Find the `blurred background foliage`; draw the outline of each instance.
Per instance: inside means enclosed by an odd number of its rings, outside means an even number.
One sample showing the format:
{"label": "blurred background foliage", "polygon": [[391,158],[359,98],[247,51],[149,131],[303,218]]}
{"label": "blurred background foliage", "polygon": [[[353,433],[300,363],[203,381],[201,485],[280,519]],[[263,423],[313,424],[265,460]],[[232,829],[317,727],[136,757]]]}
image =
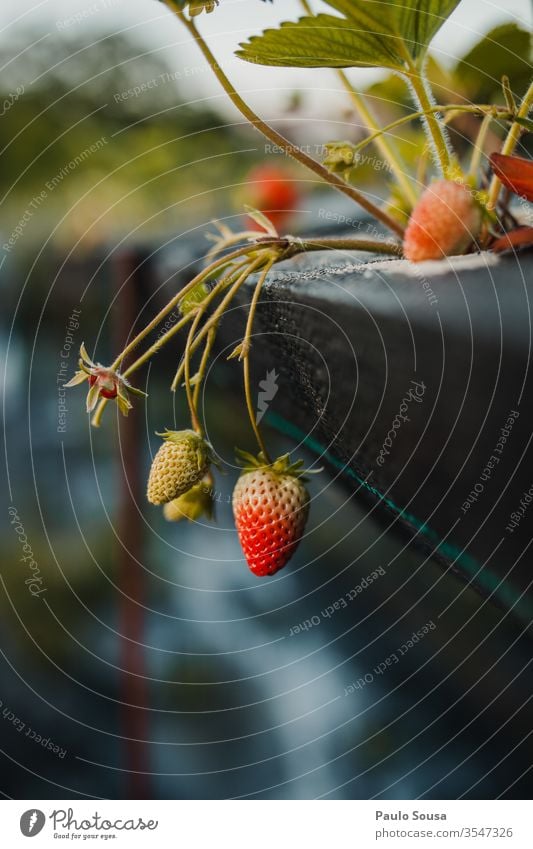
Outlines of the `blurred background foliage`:
{"label": "blurred background foliage", "polygon": [[[37,217],[31,233],[34,241],[51,233],[50,220],[58,224],[52,240],[58,244],[69,247],[80,238],[85,249],[135,230],[136,238],[174,233],[186,223],[202,220],[228,205],[229,190],[214,191],[221,183],[221,171],[230,187],[243,176],[251,160],[248,156],[231,156],[232,151],[243,149],[243,133],[225,122],[206,103],[186,104],[174,71],[158,58],[157,52],[143,50],[124,35],[108,35],[90,43],[80,37],[66,39],[59,32],[42,41],[36,33],[20,31],[16,40],[0,44],[0,61],[5,68],[1,82],[3,97],[24,86],[24,91],[15,104],[5,112],[0,125],[2,151],[1,188],[4,199],[2,229],[9,220],[16,221],[32,197],[39,194],[54,177],[60,178],[46,198],[46,216]],[[73,168],[68,167],[81,153],[100,140],[100,147]],[[61,179],[62,169],[68,169],[68,176]]]}

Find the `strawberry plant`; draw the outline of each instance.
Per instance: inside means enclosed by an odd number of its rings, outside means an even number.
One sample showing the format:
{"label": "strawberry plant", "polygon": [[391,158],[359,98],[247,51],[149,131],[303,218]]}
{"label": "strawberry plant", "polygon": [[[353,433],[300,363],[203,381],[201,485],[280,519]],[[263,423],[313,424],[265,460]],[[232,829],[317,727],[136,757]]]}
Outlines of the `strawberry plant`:
{"label": "strawberry plant", "polygon": [[[384,238],[298,238],[278,232],[298,198],[282,173],[268,165],[258,169],[249,184],[253,208],[247,208],[249,229],[237,233],[218,223],[206,265],[106,367],[93,363],[82,346],[80,368],[69,385],[89,381],[87,406],[97,427],[109,401],[116,400],[124,416],[132,409],[128,393],[142,394],[131,385],[129,378],[181,331],[187,331],[184,349],[170,389],[175,392],[183,386],[190,416],[191,429],[167,433],[152,466],[148,486],[148,500],[163,507],[168,520],[196,519],[212,513],[212,455],[198,412],[199,395],[221,320],[241,287],[253,276],[254,288],[243,338],[229,356],[242,364],[244,397],[258,448],[257,456],[240,453],[244,468],[235,489],[233,505],[238,534],[250,569],[258,576],[273,574],[287,563],[303,535],[310,503],[299,461],[270,457],[251,402],[250,355],[254,318],[262,288],[273,265],[304,252],[335,249],[370,252],[416,262],[479,250],[499,250],[533,243],[533,227],[521,225],[510,202],[514,192],[527,202],[533,198],[533,164],[513,155],[522,135],[533,129],[530,113],[533,102],[533,82],[520,93],[512,90],[509,75],[522,81],[526,58],[517,57],[515,48],[528,49],[529,37],[510,25],[486,37],[453,72],[442,70],[428,52],[432,40],[461,0],[325,0],[331,12],[315,14],[310,0],[301,0],[302,17],[253,36],[240,45],[237,55],[244,61],[267,66],[332,69],[369,132],[360,142],[327,141],[324,161],[318,161],[257,115],[229,80],[197,26],[202,14],[216,13],[220,0],[162,0],[194,41],[235,108],[271,143],[370,214],[389,235]],[[381,127],[364,92],[357,89],[347,75],[346,68],[383,68],[415,108]],[[356,185],[358,160],[366,146],[373,145],[387,165],[387,203],[379,204]],[[501,75],[500,95],[491,102],[472,102],[474,93],[487,94],[487,86],[477,86],[471,67],[475,56],[488,58]],[[415,170],[404,159],[393,133],[417,122],[423,130]],[[460,116],[473,118],[477,129],[469,147],[455,149],[449,129]],[[504,134],[500,152],[490,159],[492,171],[483,167],[484,144],[493,127]],[[132,353],[177,309],[181,317],[131,362]],[[449,78],[454,72],[464,88],[458,102],[449,102]],[[436,101],[434,88],[443,99]]]}

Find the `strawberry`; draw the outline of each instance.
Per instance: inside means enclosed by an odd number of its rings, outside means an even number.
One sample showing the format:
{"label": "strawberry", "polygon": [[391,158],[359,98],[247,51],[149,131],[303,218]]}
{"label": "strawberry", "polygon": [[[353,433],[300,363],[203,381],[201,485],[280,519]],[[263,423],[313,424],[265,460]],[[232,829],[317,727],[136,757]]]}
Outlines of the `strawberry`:
{"label": "strawberry", "polygon": [[208,470],[211,459],[211,451],[204,439],[192,430],[174,431],[167,431],[163,434],[156,434],[163,437],[164,441],[153,460],[149,476],[147,495],[148,500],[154,504],[164,504],[172,501],[189,490],[202,479]]}
{"label": "strawberry", "polygon": [[309,496],[302,480],[301,461],[290,465],[289,455],[284,455],[271,464],[266,464],[262,454],[257,458],[239,451],[246,465],[235,487],[233,495],[233,510],[239,539],[249,568],[258,577],[272,575],[287,564],[298,546],[304,531],[309,511]]}
{"label": "strawberry", "polygon": [[478,238],[482,222],[482,208],[473,196],[473,192],[465,183],[448,180],[439,180],[430,185],[424,192],[413,210],[404,236],[403,249],[404,257],[413,262],[441,258],[445,256],[464,253],[470,244]]}
{"label": "strawberry", "polygon": [[193,486],[187,491],[175,499],[169,502],[164,504],[163,510],[164,516],[167,521],[176,522],[186,519],[193,522],[196,521],[204,516],[210,520],[213,516],[213,509],[214,505],[213,496],[213,481],[210,475],[204,477],[201,481]]}
{"label": "strawberry", "polygon": [[[244,199],[246,204],[266,214],[269,219],[277,229],[283,226],[293,213],[298,204],[299,198],[299,193],[285,170],[280,167],[266,164],[255,167],[248,175],[248,184]],[[258,229],[257,223],[248,218],[248,225],[253,229]]]}

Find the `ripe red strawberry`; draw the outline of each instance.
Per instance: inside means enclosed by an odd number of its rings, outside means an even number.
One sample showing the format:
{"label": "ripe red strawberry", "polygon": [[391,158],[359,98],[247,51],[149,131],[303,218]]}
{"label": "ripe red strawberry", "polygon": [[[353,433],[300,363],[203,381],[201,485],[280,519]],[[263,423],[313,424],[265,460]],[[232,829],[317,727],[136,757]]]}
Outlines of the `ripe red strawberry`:
{"label": "ripe red strawberry", "polygon": [[239,539],[249,568],[258,577],[272,575],[287,564],[298,546],[304,531],[309,511],[309,496],[302,480],[301,461],[290,465],[288,454],[280,457],[272,465],[266,465],[261,455],[257,459],[240,451],[247,463],[235,487],[233,495],[233,510]]}
{"label": "ripe red strawberry", "polygon": [[[299,201],[299,193],[294,183],[290,180],[287,171],[277,166],[265,164],[255,167],[248,175],[249,184],[246,189],[243,200],[248,205],[264,213],[272,222],[277,229],[282,228],[297,208]],[[257,223],[251,219],[247,219],[247,225],[252,229],[259,229]]]}
{"label": "ripe red strawberry", "polygon": [[404,256],[409,260],[415,262],[432,259],[440,259],[444,256],[464,253],[468,247],[479,235],[482,222],[482,208],[473,196],[472,190],[465,184],[447,180],[441,180],[435,182],[426,189],[413,210],[404,236],[403,249]]}

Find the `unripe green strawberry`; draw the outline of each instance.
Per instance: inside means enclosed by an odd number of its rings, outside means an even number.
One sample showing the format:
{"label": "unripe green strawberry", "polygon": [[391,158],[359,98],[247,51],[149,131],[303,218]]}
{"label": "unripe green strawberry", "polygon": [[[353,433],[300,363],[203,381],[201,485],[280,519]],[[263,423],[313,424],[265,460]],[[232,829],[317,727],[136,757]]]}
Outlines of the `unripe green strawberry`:
{"label": "unripe green strawberry", "polygon": [[165,440],[159,449],[153,461],[149,476],[147,494],[148,500],[154,504],[162,504],[167,503],[177,498],[200,481],[208,469],[212,455],[206,441],[192,430],[172,431],[167,431],[163,434],[158,434]]}
{"label": "unripe green strawberry", "polygon": [[205,476],[201,482],[196,484],[177,498],[165,504],[163,508],[164,515],[167,521],[178,522],[184,519],[191,521],[196,521],[204,516],[210,520],[213,516],[213,492],[212,487],[213,485],[211,476]]}
{"label": "unripe green strawberry", "polygon": [[248,566],[255,575],[260,577],[272,575],[287,564],[299,544],[305,528],[309,510],[309,495],[301,478],[300,463],[291,466],[286,455],[270,465],[260,465],[261,457],[254,467],[246,466],[235,487],[233,495],[233,510],[239,538]]}
{"label": "unripe green strawberry", "polygon": [[424,192],[413,210],[404,236],[403,249],[404,257],[413,262],[434,259],[440,259],[444,256],[464,253],[468,247],[479,235],[482,223],[482,208],[474,197],[471,189],[463,183],[450,180],[439,180],[430,185]]}

